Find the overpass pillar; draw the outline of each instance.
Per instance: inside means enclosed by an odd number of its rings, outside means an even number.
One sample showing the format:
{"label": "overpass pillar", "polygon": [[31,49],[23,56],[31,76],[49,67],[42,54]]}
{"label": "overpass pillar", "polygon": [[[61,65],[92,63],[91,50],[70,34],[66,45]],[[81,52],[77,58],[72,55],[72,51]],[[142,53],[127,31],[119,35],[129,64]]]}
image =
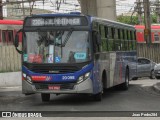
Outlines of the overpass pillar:
{"label": "overpass pillar", "polygon": [[99,17],[112,20],[116,20],[116,0],[80,0],[81,8],[81,12],[84,14],[86,14]]}

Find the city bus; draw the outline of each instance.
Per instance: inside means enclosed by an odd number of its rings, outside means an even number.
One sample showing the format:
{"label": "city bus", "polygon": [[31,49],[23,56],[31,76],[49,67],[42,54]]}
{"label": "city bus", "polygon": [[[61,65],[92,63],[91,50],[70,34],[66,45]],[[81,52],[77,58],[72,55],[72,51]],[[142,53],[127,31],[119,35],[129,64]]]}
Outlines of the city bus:
{"label": "city bus", "polygon": [[[135,30],[134,26],[129,25],[116,22],[104,19],[89,16],[75,13],[68,14],[47,14],[35,15],[25,18],[23,26],[23,29],[17,32],[14,43],[16,49],[22,56],[22,93],[26,95],[37,93],[41,93],[41,98],[43,102],[50,101],[50,94],[83,94],[87,95],[91,97],[97,101],[101,101],[104,89],[116,86],[124,90],[127,90],[129,86],[129,81],[136,76],[136,59],[137,61],[136,52],[136,45]],[[18,35],[21,31],[23,33],[22,50],[18,49],[19,44]]]}

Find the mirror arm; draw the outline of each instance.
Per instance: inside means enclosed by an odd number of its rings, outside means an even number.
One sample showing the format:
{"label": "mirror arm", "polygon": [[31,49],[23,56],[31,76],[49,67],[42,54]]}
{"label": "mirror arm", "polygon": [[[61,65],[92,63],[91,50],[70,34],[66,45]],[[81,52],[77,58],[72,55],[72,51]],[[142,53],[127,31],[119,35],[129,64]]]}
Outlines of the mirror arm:
{"label": "mirror arm", "polygon": [[22,50],[21,52],[16,46],[16,49],[19,54],[23,54]]}

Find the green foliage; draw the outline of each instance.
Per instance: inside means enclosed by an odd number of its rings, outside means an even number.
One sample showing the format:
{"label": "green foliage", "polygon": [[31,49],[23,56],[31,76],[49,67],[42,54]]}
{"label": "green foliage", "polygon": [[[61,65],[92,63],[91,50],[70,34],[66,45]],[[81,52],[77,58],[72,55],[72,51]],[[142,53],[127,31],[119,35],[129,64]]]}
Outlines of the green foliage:
{"label": "green foliage", "polygon": [[117,21],[120,22],[124,23],[129,24],[135,25],[139,23],[138,21],[138,17],[136,16],[131,16],[133,17],[129,16],[125,16],[121,15],[117,17]]}
{"label": "green foliage", "polygon": [[[129,16],[126,16],[120,15],[117,17],[117,21],[120,22],[133,25],[138,25],[139,23],[138,17],[136,16],[131,16],[133,17]],[[151,16],[152,20],[151,18],[152,25],[153,24],[157,23],[157,16],[154,14],[152,14]],[[141,18],[144,20],[144,17]]]}

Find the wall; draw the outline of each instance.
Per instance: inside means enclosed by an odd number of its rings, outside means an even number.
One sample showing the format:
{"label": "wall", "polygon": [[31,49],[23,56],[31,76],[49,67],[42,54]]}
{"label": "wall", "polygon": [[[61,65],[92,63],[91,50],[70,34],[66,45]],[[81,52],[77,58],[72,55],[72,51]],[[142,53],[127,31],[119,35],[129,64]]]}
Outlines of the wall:
{"label": "wall", "polygon": [[149,48],[149,45],[148,47],[146,43],[137,43],[137,54],[139,57],[143,57],[148,58],[152,60],[157,63],[160,63],[160,51],[159,53],[160,49],[160,44],[158,43],[151,44]]}
{"label": "wall", "polygon": [[10,46],[0,46],[0,72],[4,72],[19,71],[21,68],[21,55],[16,52],[18,51],[16,51],[14,46],[12,45],[8,45]]}

